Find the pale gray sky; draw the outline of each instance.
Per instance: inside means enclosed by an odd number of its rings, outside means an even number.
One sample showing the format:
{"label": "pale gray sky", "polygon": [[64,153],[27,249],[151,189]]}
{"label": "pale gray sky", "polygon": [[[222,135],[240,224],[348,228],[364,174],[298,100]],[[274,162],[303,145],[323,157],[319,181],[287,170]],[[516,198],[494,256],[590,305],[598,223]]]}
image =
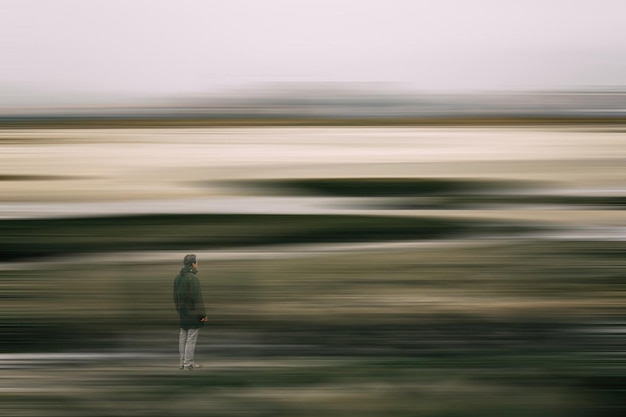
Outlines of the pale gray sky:
{"label": "pale gray sky", "polygon": [[626,0],[615,0],[0,0],[0,88],[8,95],[27,90],[73,93],[142,94],[197,93],[215,88],[271,82],[364,82],[389,83],[427,91],[609,88],[626,86]]}

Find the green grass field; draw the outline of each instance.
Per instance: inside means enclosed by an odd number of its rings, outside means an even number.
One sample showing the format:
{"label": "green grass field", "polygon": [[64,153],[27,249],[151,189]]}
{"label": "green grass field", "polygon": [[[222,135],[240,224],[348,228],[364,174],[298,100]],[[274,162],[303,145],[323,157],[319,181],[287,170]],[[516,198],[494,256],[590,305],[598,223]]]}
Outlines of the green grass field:
{"label": "green grass field", "polygon": [[[31,387],[20,391],[0,390],[0,409],[9,415],[167,416],[184,406],[187,415],[302,416],[324,415],[467,416],[528,416],[617,415],[624,410],[624,370],[620,326],[623,322],[624,260],[620,243],[533,241],[488,242],[332,252],[280,254],[275,248],[250,252],[207,252],[199,273],[209,311],[209,325],[202,330],[197,356],[206,367],[192,374],[177,370],[177,323],[171,300],[171,282],[178,269],[172,252],[159,257],[80,257],[52,262],[19,263],[0,272],[3,324],[3,352],[77,351],[134,352],[140,359],[107,359],[39,365],[32,361],[4,372],[3,386]],[[588,331],[600,327],[610,329],[604,332]]]}

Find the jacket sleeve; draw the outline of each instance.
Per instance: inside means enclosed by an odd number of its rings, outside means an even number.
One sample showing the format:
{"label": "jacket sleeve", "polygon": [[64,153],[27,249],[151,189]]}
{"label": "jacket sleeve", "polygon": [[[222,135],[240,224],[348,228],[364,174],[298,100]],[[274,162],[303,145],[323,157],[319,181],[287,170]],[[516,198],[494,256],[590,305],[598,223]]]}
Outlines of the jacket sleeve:
{"label": "jacket sleeve", "polygon": [[203,300],[202,293],[200,285],[198,278],[194,276],[191,283],[192,287],[191,293],[193,294],[194,304],[195,307],[194,310],[195,313],[201,316],[205,316],[206,312]]}

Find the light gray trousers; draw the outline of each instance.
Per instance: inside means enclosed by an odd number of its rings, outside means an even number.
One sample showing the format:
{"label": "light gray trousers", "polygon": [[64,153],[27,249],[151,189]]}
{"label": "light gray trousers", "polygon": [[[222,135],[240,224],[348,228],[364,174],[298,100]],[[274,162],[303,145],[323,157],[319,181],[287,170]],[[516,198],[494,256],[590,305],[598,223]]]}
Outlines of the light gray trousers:
{"label": "light gray trousers", "polygon": [[179,337],[179,346],[180,366],[185,368],[190,367],[194,365],[194,354],[197,340],[200,329],[182,329],[181,327]]}

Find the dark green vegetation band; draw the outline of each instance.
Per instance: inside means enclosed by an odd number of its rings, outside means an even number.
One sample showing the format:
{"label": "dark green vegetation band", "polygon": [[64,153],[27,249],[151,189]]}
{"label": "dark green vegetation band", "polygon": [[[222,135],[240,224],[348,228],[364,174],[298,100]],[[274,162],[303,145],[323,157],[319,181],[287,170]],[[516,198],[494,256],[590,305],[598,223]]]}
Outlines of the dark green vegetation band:
{"label": "dark green vegetation band", "polygon": [[213,215],[144,215],[134,216],[13,220],[0,221],[0,261],[8,261],[70,254],[159,250],[188,250],[192,248],[210,249],[262,245],[317,243],[337,243],[420,240],[453,238],[483,234],[509,234],[530,231],[531,227],[502,222],[436,217],[404,217],[329,215],[244,215],[217,214]]}

